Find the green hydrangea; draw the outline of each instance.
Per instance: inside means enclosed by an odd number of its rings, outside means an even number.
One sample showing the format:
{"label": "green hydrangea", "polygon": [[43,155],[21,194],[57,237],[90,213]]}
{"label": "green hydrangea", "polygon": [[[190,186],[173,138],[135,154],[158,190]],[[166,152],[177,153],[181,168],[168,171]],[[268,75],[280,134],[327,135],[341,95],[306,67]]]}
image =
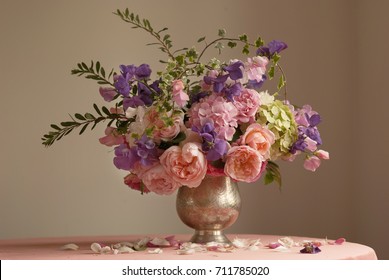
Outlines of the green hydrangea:
{"label": "green hydrangea", "polygon": [[271,155],[271,159],[274,160],[283,155],[288,154],[291,146],[297,139],[298,133],[297,126],[292,113],[289,107],[279,100],[274,100],[276,101],[261,106],[259,112],[259,122],[264,125],[266,125],[275,135],[277,140],[274,145],[272,145]]}

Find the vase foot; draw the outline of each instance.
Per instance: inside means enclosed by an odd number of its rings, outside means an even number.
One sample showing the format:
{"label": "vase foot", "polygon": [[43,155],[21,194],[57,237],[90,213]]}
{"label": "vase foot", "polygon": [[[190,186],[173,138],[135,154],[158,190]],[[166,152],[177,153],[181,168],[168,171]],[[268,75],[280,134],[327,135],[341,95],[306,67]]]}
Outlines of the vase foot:
{"label": "vase foot", "polygon": [[214,242],[226,244],[232,244],[232,243],[225,235],[221,230],[196,230],[195,233],[190,240],[190,242],[195,243],[204,244],[210,242]]}

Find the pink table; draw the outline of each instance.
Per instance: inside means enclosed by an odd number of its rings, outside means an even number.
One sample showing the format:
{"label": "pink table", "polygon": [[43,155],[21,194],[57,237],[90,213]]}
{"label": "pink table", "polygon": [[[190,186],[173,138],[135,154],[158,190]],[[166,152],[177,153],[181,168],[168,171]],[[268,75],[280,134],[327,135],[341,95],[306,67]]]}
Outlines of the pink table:
{"label": "pink table", "polygon": [[[169,260],[173,259],[178,260],[201,260],[205,259],[216,260],[253,260],[257,259],[270,260],[325,260],[346,259],[377,260],[376,252],[371,248],[367,246],[355,243],[345,242],[341,245],[325,245],[321,246],[321,252],[316,254],[303,254],[299,252],[302,247],[293,247],[286,251],[279,252],[272,249],[267,248],[266,245],[277,240],[283,236],[258,235],[236,234],[231,234],[227,236],[232,240],[235,238],[246,239],[259,239],[263,245],[258,246],[258,250],[237,249],[232,252],[216,252],[212,251],[204,252],[199,252],[189,255],[178,255],[176,249],[172,248],[163,248],[163,253],[159,254],[150,254],[147,250],[133,253],[117,254],[96,254],[90,249],[90,245],[95,242],[102,243],[106,245],[110,245],[126,241],[134,241],[146,237],[145,235],[109,236],[99,236],[77,237],[21,239],[7,240],[0,240],[0,259],[5,260],[34,260],[111,260]],[[78,245],[79,249],[75,251],[61,250],[62,245],[73,243]],[[304,240],[322,240],[322,238],[290,237],[296,242],[300,242]],[[178,240],[185,241],[189,240],[190,235],[185,235],[179,234],[174,237]],[[166,235],[149,235],[150,238],[161,237],[166,237]]]}

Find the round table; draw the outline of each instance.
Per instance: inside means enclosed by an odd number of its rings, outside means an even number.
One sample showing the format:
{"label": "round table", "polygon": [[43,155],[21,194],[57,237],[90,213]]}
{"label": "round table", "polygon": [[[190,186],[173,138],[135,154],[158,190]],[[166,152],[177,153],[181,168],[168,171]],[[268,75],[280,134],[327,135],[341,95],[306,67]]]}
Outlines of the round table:
{"label": "round table", "polygon": [[[91,249],[91,244],[95,242],[109,246],[121,242],[132,242],[147,237],[154,238],[156,237],[163,238],[168,235],[151,235],[98,236],[68,237],[39,238],[4,240],[0,240],[0,259],[5,260],[118,260],[202,260],[207,259],[212,260],[335,260],[344,259],[377,260],[376,252],[371,248],[367,246],[347,241],[340,245],[331,245],[327,244],[320,246],[321,252],[316,254],[304,254],[299,252],[303,247],[296,246],[283,251],[268,248],[266,245],[286,236],[263,235],[251,234],[227,234],[230,240],[237,238],[247,240],[255,240],[259,239],[262,245],[257,246],[256,250],[250,250],[246,248],[236,249],[231,252],[220,252],[214,251],[198,252],[188,255],[181,255],[177,254],[177,248],[171,247],[162,248],[163,253],[157,254],[149,253],[149,250],[139,251],[132,253],[114,254],[110,253],[106,254],[102,254],[94,253]],[[322,240],[324,238],[314,238],[290,236],[294,242]],[[175,239],[184,242],[190,239],[190,235],[180,234],[176,234]],[[62,246],[73,243],[79,246],[78,250],[63,250]]]}

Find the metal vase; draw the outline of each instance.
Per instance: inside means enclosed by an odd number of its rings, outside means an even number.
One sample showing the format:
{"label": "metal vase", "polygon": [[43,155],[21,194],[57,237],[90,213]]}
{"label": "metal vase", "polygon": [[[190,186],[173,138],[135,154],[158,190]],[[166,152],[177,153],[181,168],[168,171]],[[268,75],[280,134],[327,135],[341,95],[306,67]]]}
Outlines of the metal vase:
{"label": "metal vase", "polygon": [[196,243],[205,243],[214,241],[221,243],[231,243],[229,239],[224,235],[223,230],[232,225],[237,219],[239,215],[241,207],[241,200],[237,183],[230,178],[225,176],[208,176],[208,174],[197,188],[189,188],[185,186],[179,188],[176,201],[176,207],[178,215],[184,224],[196,230],[190,241]]}

